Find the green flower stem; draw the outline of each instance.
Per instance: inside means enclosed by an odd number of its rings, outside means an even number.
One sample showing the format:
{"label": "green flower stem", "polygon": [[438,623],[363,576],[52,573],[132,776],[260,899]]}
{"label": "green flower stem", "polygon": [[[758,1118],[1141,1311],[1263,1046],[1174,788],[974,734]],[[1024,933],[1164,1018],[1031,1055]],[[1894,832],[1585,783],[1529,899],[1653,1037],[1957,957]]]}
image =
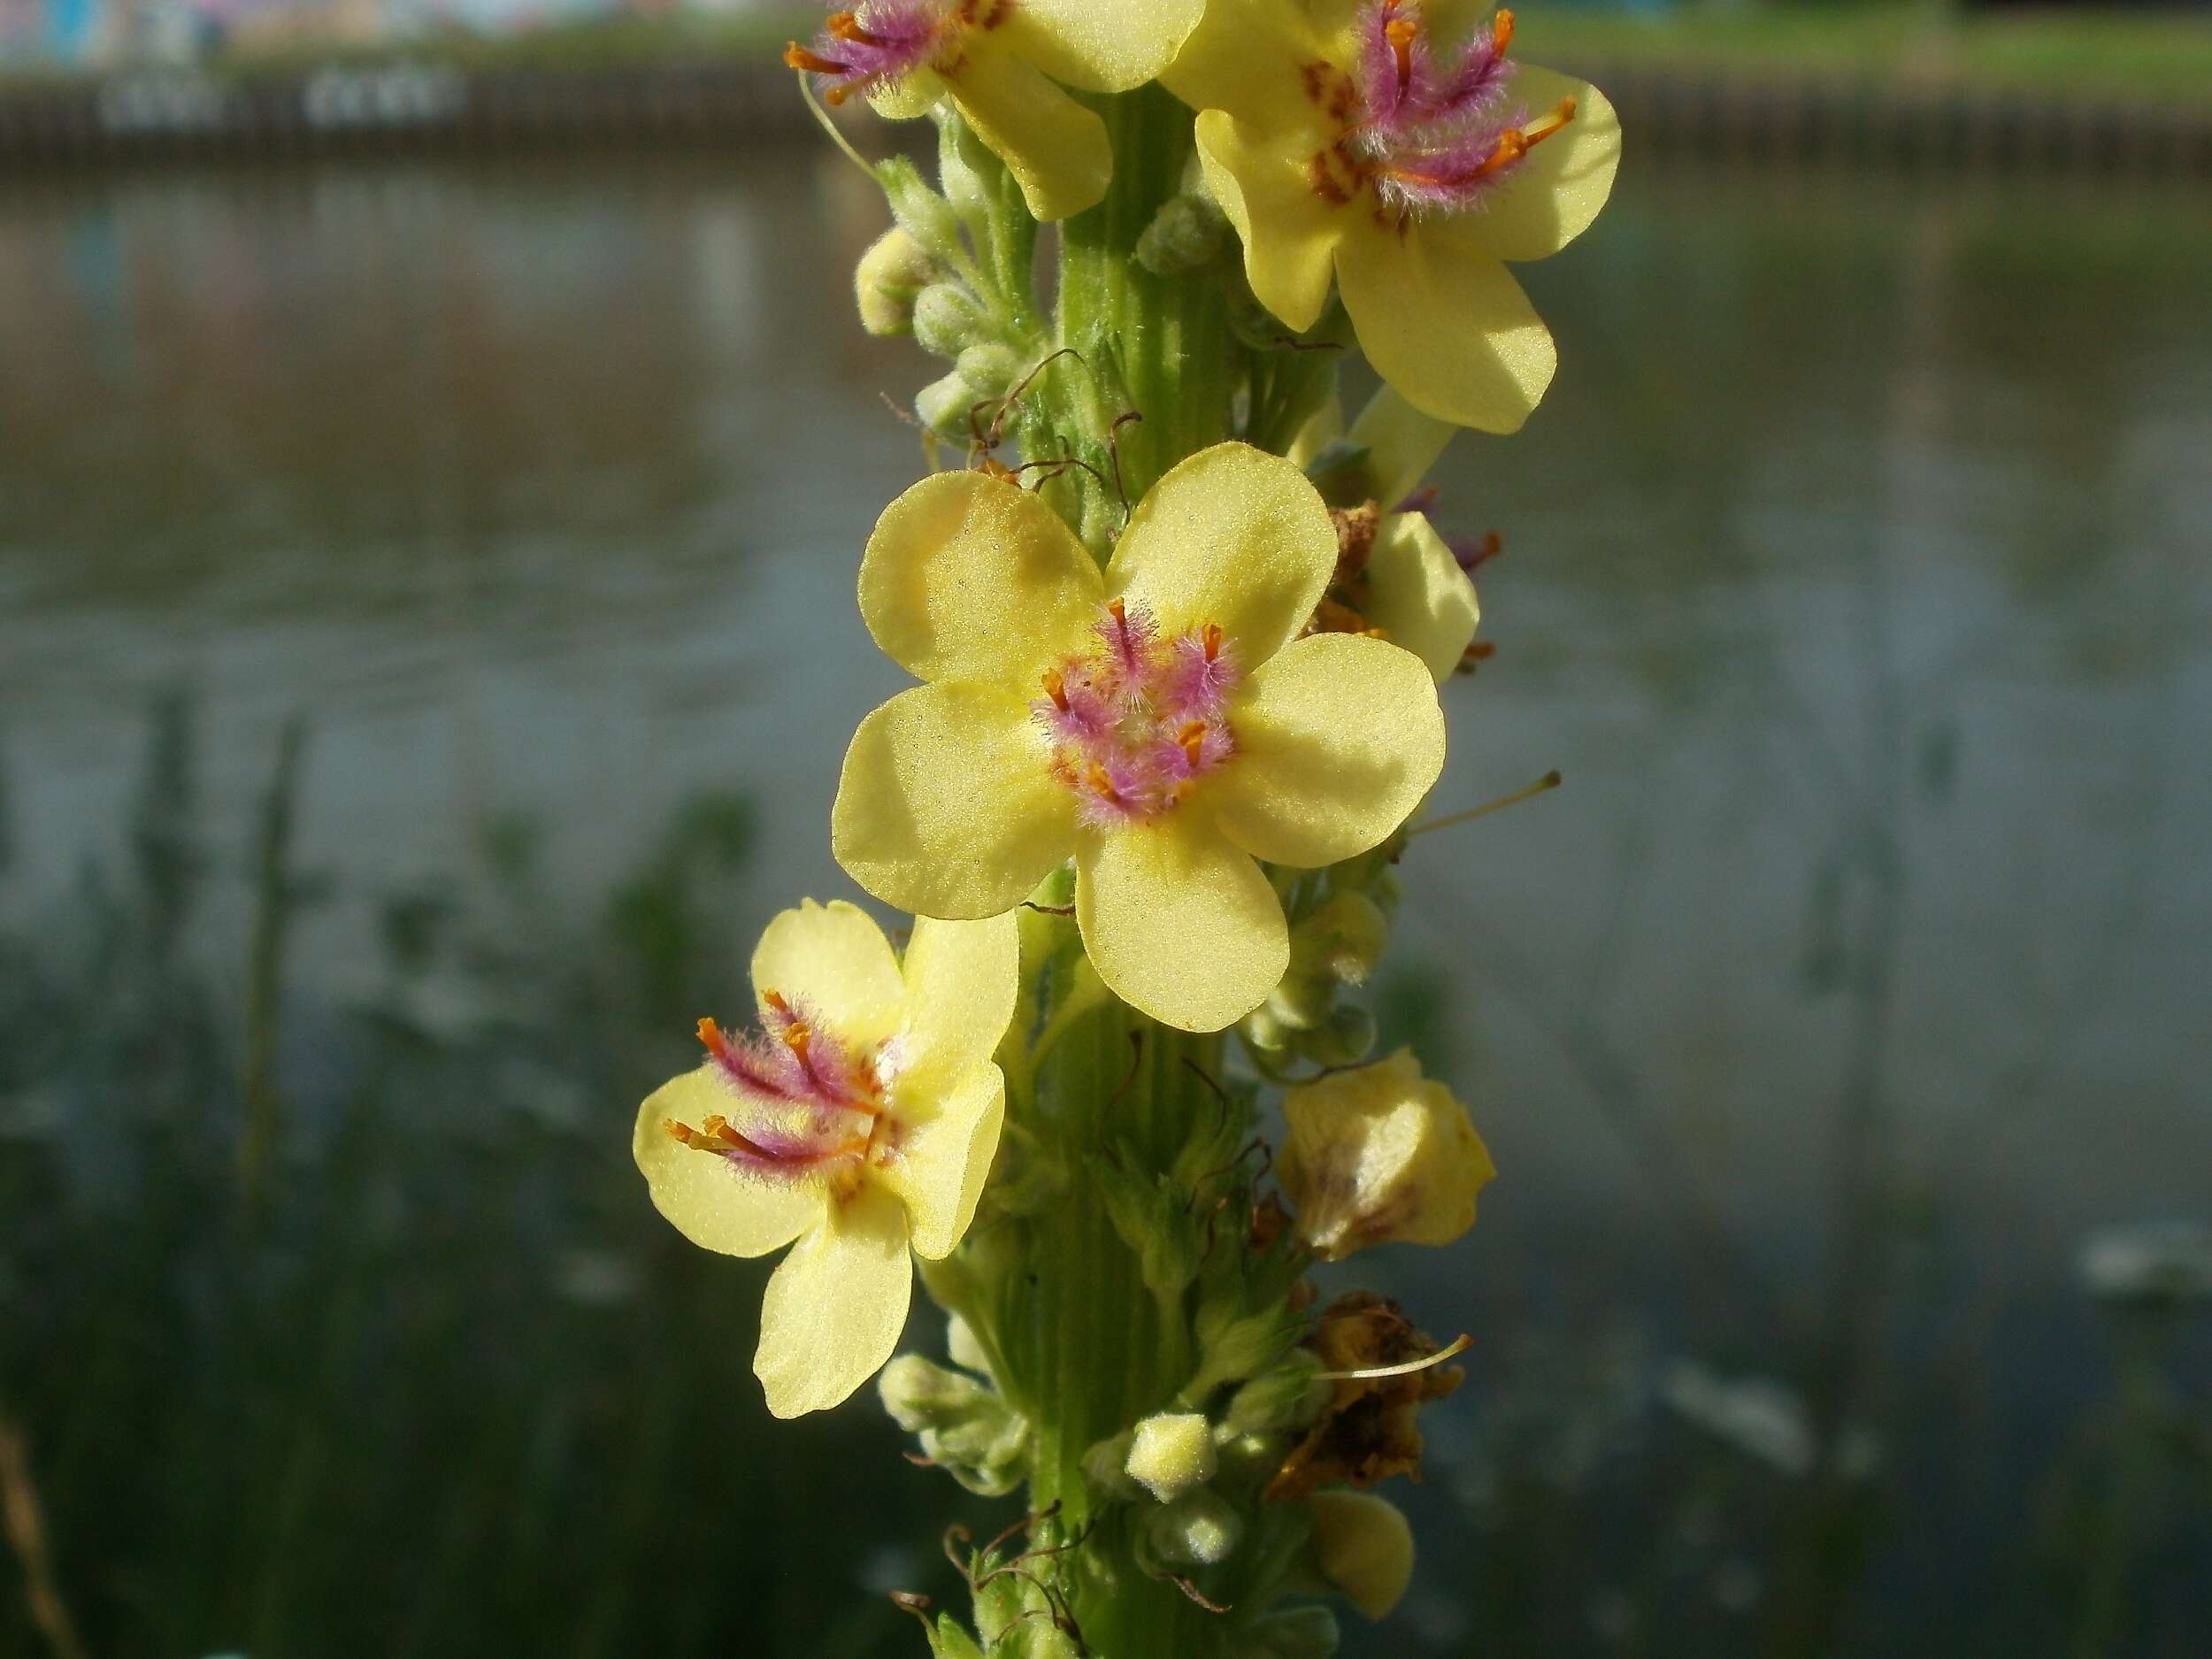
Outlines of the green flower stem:
{"label": "green flower stem", "polygon": [[1084,1457],[1093,1448],[1173,1402],[1193,1365],[1189,1311],[1185,1296],[1156,1293],[1144,1283],[1139,1259],[1118,1233],[1095,1171],[1107,1159],[1139,1164],[1148,1172],[1164,1173],[1213,1100],[1208,1079],[1217,1075],[1225,1046],[1219,1034],[1194,1036],[1159,1025],[1109,996],[1076,1016],[1041,1069],[1028,1127],[1060,1164],[1065,1184],[1054,1202],[1033,1221],[1025,1255],[1030,1293],[1010,1311],[1026,1340],[1005,1346],[1027,1356],[1032,1374],[1010,1379],[1031,1409],[1036,1437],[1032,1503],[1037,1512],[1059,1505],[1055,1530],[1064,1541],[1099,1524],[1064,1579],[1086,1640],[1096,1654],[1202,1658],[1223,1649],[1225,1620],[1194,1605],[1172,1582],[1147,1576],[1131,1554],[1118,1517],[1101,1516],[1101,1493],[1085,1479]]}
{"label": "green flower stem", "polygon": [[[1060,232],[1057,344],[1079,351],[1093,372],[1055,377],[1070,401],[1079,449],[1111,479],[1117,449],[1121,488],[1133,503],[1177,461],[1233,434],[1233,396],[1244,357],[1229,329],[1225,301],[1216,284],[1154,275],[1137,262],[1137,242],[1164,202],[1179,191],[1193,146],[1191,111],[1157,86],[1090,101],[1107,125],[1115,152],[1115,175],[1099,205],[1064,222]],[[1110,491],[1087,482],[1082,530],[1095,549],[1102,546],[1102,528],[1118,527],[1121,502]],[[1132,411],[1143,418],[1111,435],[1115,419]],[[1112,518],[1102,527],[1099,515],[1110,507]]]}

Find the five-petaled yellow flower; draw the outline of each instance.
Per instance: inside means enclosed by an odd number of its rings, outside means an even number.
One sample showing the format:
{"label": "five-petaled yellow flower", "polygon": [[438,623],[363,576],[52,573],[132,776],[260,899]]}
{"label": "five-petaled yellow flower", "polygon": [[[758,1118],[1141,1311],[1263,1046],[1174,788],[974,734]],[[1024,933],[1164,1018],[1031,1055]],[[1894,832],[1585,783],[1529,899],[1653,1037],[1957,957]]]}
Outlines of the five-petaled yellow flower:
{"label": "five-petaled yellow flower", "polygon": [[1162,81],[1199,111],[1195,134],[1209,187],[1240,234],[1256,296],[1292,330],[1309,330],[1323,316],[1333,276],[1364,354],[1383,378],[1417,408],[1444,421],[1499,433],[1517,430],[1541,396],[1556,365],[1553,341],[1505,265],[1553,254],[1589,225],[1609,195],[1619,153],[1619,129],[1610,105],[1593,86],[1507,58],[1513,14],[1502,10],[1484,27],[1475,0],[1212,0],[1204,20]]}
{"label": "five-petaled yellow flower", "polygon": [[983,142],[1008,165],[1036,219],[1053,221],[1099,202],[1113,171],[1111,147],[1102,120],[1063,89],[1064,85],[1101,94],[1133,89],[1158,74],[1197,23],[1205,0],[861,0],[852,9],[836,11],[811,46],[789,46],[785,61],[824,78],[832,103],[860,92],[886,117],[915,117],[949,98]]}
{"label": "five-petaled yellow flower", "polygon": [[773,1414],[787,1418],[840,1403],[888,1360],[905,1322],[911,1289],[910,1250],[932,1260],[949,1255],[969,1227],[995,1152],[1004,1116],[1004,1078],[990,1058],[1010,1022],[1017,990],[1018,933],[1010,918],[964,922],[918,921],[902,964],[875,922],[853,905],[809,903],[778,915],[761,939],[751,965],[763,1031],[757,1038],[732,1037],[703,1020],[708,1063],[664,1086],[642,1103],[633,1147],[657,1208],[695,1244],[731,1255],[757,1257],[798,1240],[769,1280],[755,1366]]}
{"label": "five-petaled yellow flower", "polygon": [[1337,532],[1317,492],[1291,462],[1234,442],[1203,450],[1170,471],[1138,505],[1105,572],[1037,496],[981,472],[939,474],[907,490],[881,517],[863,558],[859,603],[879,645],[926,684],[898,695],[864,720],[847,755],[833,818],[833,849],[847,871],[876,896],[921,914],[967,918],[1005,911],[1072,856],[1078,920],[1091,962],[1114,993],[1155,1018],[1189,1030],[1217,1030],[1249,1012],[1279,984],[1289,959],[1286,915],[1260,862],[1322,867],[1372,849],[1404,822],[1441,771],[1446,735],[1433,679],[1417,657],[1377,638],[1306,631],[1337,567]]}

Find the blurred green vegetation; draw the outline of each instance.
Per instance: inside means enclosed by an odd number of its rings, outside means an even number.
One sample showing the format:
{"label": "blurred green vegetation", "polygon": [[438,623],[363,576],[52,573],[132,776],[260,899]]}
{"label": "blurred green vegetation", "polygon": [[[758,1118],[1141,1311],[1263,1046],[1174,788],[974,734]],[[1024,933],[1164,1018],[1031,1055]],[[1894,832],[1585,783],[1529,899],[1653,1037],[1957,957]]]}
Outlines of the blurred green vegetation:
{"label": "blurred green vegetation", "polygon": [[[291,867],[289,820],[312,765],[311,733],[286,729],[250,855],[210,846],[200,830],[198,760],[190,705],[172,699],[157,714],[119,869],[88,862],[65,914],[0,936],[0,1507],[42,1510],[47,1576],[90,1655],[354,1654],[472,1654],[855,1655],[883,1650],[906,1624],[883,1591],[933,1588],[946,1571],[925,1552],[955,1494],[899,1463],[897,1434],[868,1403],[795,1425],[766,1420],[749,1367],[762,1270],[692,1249],[650,1210],[627,1156],[631,1101],[687,1060],[680,1036],[699,1012],[743,995],[750,812],[741,799],[702,795],[669,825],[653,856],[594,911],[546,890],[526,825],[495,829],[470,900],[438,885],[384,898],[381,957],[352,1006],[286,996],[286,942],[333,883]],[[0,1548],[0,1655],[75,1656],[24,1593],[22,1539]],[[201,911],[242,877],[256,910],[243,965],[211,959]]]}

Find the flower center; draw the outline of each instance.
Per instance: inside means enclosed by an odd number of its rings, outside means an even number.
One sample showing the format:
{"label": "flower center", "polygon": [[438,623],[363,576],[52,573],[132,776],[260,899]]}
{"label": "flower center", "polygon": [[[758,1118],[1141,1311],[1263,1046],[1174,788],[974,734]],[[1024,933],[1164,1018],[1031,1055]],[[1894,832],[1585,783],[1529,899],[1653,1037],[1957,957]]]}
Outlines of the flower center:
{"label": "flower center", "polygon": [[836,106],[856,93],[870,94],[900,81],[920,65],[930,65],[949,74],[957,70],[961,38],[970,28],[991,29],[1005,20],[1016,0],[864,0],[853,9],[834,12],[810,47],[789,42],[784,55],[787,66],[825,77],[825,100]]}
{"label": "flower center", "polygon": [[1164,639],[1146,610],[1111,601],[1094,629],[1090,649],[1068,657],[1042,676],[1044,695],[1031,705],[1038,723],[1052,741],[1052,772],[1076,795],[1085,823],[1105,829],[1165,814],[1187,798],[1200,777],[1221,765],[1236,749],[1225,711],[1230,696],[1242,679],[1219,627],[1210,623],[1193,632]]}
{"label": "flower center", "polygon": [[1440,46],[1430,35],[1419,0],[1370,0],[1354,25],[1355,64],[1348,72],[1325,63],[1307,64],[1302,73],[1305,92],[1339,127],[1339,137],[1312,157],[1309,172],[1315,194],[1344,206],[1371,189],[1379,218],[1402,225],[1424,211],[1466,211],[1481,207],[1531,150],[1564,127],[1575,117],[1575,101],[1567,98],[1538,119],[1508,103],[1508,86],[1516,67],[1506,56],[1514,32],[1514,14],[1502,8],[1489,25],[1460,46]]}
{"label": "flower center", "polygon": [[733,1091],[734,1117],[711,1114],[696,1128],[672,1120],[664,1125],[668,1133],[688,1147],[722,1157],[741,1169],[773,1179],[790,1180],[816,1171],[830,1171],[833,1182],[854,1179],[865,1161],[880,1161],[895,1148],[897,1126],[887,1106],[884,1044],[857,1052],[824,1028],[807,1009],[771,990],[764,993],[764,1030],[757,1036],[731,1038],[710,1018],[701,1020],[698,1033],[718,1071]]}

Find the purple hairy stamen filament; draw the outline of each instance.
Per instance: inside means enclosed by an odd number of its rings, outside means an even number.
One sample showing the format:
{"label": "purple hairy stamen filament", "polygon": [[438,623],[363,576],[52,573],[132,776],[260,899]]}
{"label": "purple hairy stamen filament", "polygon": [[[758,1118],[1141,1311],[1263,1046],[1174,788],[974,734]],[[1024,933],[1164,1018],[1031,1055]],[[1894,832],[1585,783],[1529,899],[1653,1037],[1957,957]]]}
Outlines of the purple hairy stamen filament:
{"label": "purple hairy stamen filament", "polygon": [[1355,27],[1357,52],[1356,75],[1364,111],[1360,136],[1379,152],[1405,142],[1420,148],[1448,141],[1494,114],[1514,68],[1505,53],[1511,36],[1510,13],[1504,12],[1459,49],[1440,50],[1432,41],[1417,4],[1405,0],[1374,0],[1361,14]]}
{"label": "purple hairy stamen filament", "polygon": [[730,1038],[711,1020],[701,1021],[700,1033],[716,1069],[731,1090],[733,1122],[718,1113],[696,1129],[670,1122],[669,1133],[690,1147],[718,1155],[737,1167],[770,1178],[788,1179],[865,1156],[884,1111],[881,1087],[872,1058],[854,1054],[819,1024],[804,1004],[793,1002],[772,990],[763,992],[763,1031],[758,1036]]}
{"label": "purple hairy stamen filament", "polygon": [[1076,795],[1082,821],[1094,828],[1109,828],[1159,816],[1179,804],[1197,779],[1219,766],[1235,751],[1226,707],[1242,676],[1217,626],[1163,639],[1154,617],[1116,600],[1094,628],[1091,649],[1070,657],[1041,678],[1045,695],[1032,703],[1034,718],[1052,745],[1052,771]]}
{"label": "purple hairy stamen filament", "polygon": [[864,0],[856,7],[834,12],[810,47],[790,46],[786,52],[787,65],[825,77],[831,103],[840,103],[856,92],[865,96],[893,84],[936,57],[956,24],[944,0]]}

